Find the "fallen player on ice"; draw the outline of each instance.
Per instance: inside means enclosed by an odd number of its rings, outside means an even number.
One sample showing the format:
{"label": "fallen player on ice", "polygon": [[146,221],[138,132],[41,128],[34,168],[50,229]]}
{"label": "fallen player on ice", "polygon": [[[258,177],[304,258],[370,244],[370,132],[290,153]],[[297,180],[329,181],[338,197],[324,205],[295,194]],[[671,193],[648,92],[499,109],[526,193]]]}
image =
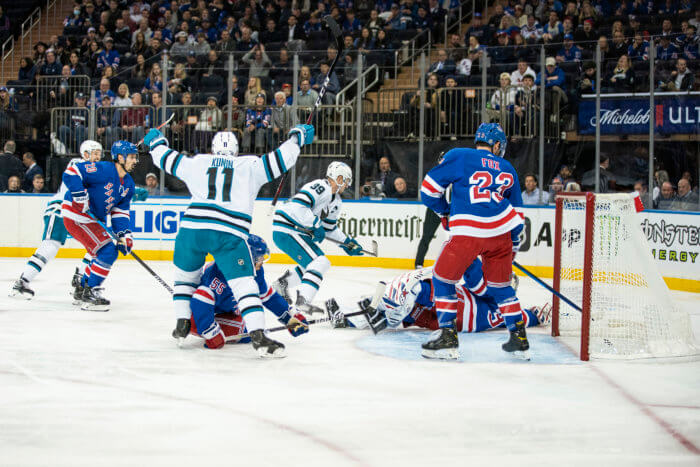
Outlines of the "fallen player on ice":
{"label": "fallen player on ice", "polygon": [[[432,281],[432,268],[424,268],[400,275],[386,285],[375,310],[369,309],[369,319],[362,316],[346,317],[345,314],[357,310],[351,309],[341,309],[335,299],[326,300],[326,308],[334,328],[352,327],[360,329],[370,327],[376,333],[387,328],[405,328],[413,326],[433,330],[439,330]],[[483,280],[481,261],[477,259],[468,269],[463,278],[464,282],[456,285],[458,299],[456,325],[457,332],[480,332],[506,326],[494,299],[490,296]],[[551,305],[523,309],[523,319],[527,327],[549,324],[551,317]],[[363,311],[369,308],[371,299],[367,297],[357,304]]]}

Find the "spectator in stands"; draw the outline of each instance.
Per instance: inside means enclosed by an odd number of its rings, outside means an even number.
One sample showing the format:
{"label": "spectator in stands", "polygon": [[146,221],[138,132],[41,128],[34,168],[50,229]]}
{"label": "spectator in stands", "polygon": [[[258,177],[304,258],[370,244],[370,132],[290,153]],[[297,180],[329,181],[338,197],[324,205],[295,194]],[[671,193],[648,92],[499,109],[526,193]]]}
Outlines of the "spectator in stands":
{"label": "spectator in stands", "polygon": [[300,79],[300,90],[297,95],[297,105],[301,107],[312,107],[314,104],[318,96],[318,94],[315,90],[311,89],[310,79]]}
{"label": "spectator in stands", "polygon": [[549,195],[541,196],[541,192],[537,185],[538,185],[538,181],[536,175],[532,173],[525,174],[524,180],[525,190],[522,191],[522,195],[523,205],[539,205],[547,203]]}
{"label": "spectator in stands", "polygon": [[[565,73],[556,65],[556,61],[554,57],[547,57],[545,64],[544,85],[546,89],[558,89],[563,92],[565,87]],[[538,86],[542,84],[542,72],[540,72],[537,77],[535,82]]]}
{"label": "spectator in stands", "polygon": [[130,55],[136,56],[140,54],[144,54],[147,51],[148,47],[145,36],[141,31],[135,31],[135,39],[133,43],[130,48]]}
{"label": "spectator in stands", "polygon": [[0,6],[0,44],[4,43],[8,39],[12,32],[11,29],[11,24],[9,19],[7,15],[5,14],[2,6]]}
{"label": "spectator in stands", "polygon": [[100,80],[99,86],[95,93],[96,104],[97,106],[101,105],[103,98],[106,96],[110,98],[110,101],[112,104],[116,96],[110,88],[110,83],[108,79],[104,78]]}
{"label": "spectator in stands", "polygon": [[4,145],[4,152],[0,156],[0,176],[3,176],[6,180],[13,176],[23,177],[26,169],[20,159],[15,155],[16,147],[15,141],[9,139]]}
{"label": "spectator in stands", "polygon": [[591,19],[585,19],[583,22],[583,26],[577,29],[574,33],[574,39],[578,46],[583,50],[587,50],[591,51],[595,50],[595,45],[597,40],[599,36],[597,32],[593,26],[595,22]]}
{"label": "spectator in stands", "polygon": [[405,30],[407,27],[406,21],[401,12],[398,4],[394,3],[391,7],[389,16],[386,19],[387,24],[384,29],[393,30]]}
{"label": "spectator in stands", "polygon": [[372,38],[376,38],[379,31],[382,30],[385,25],[385,22],[383,18],[379,16],[379,13],[377,9],[373,9],[370,13],[370,17],[367,22],[366,27],[370,30]]}
{"label": "spectator in stands", "polygon": [[36,68],[33,61],[31,57],[23,57],[20,61],[20,67],[18,71],[18,79],[22,85],[32,83],[36,74]]}
{"label": "spectator in stands", "polygon": [[698,202],[698,195],[692,191],[689,180],[682,178],[678,181],[677,195],[672,204],[671,209],[685,211],[699,211]]}
{"label": "spectator in stands", "polygon": [[613,40],[610,49],[610,51],[606,58],[613,59],[617,59],[628,52],[628,45],[625,39],[623,31],[620,30],[613,33]]}
{"label": "spectator in stands", "polygon": [[677,36],[676,41],[676,48],[678,49],[678,53],[689,60],[694,60],[699,58],[700,37],[696,33],[697,29],[692,25],[688,24],[684,32],[686,34]]}
{"label": "spectator in stands", "polygon": [[457,81],[453,75],[449,75],[446,79],[445,88],[439,93],[440,107],[440,120],[445,131],[444,134],[451,135],[451,139],[455,140],[457,139],[455,135],[459,135],[463,134],[466,127],[466,120],[465,116],[466,102],[464,91],[455,89],[457,86]]}
{"label": "spectator in stands", "polygon": [[684,58],[679,58],[676,62],[676,69],[672,71],[666,80],[659,83],[658,90],[661,91],[668,91],[672,92],[679,91],[690,91],[694,89],[695,75],[687,68],[687,60]]}
{"label": "spectator in stands", "polygon": [[61,63],[56,60],[55,54],[53,50],[48,50],[46,53],[46,61],[41,67],[39,74],[45,76],[52,75],[56,76],[61,75],[62,67]]}
{"label": "spectator in stands", "polygon": [[283,42],[284,40],[282,31],[277,29],[277,24],[274,18],[269,17],[266,22],[266,29],[259,33],[259,37],[262,44],[268,44],[274,42]]}
{"label": "spectator in stands", "polygon": [[469,36],[469,45],[467,55],[470,61],[471,61],[472,67],[478,65],[481,58],[485,49],[485,47],[479,43],[479,40],[474,36]]}
{"label": "spectator in stands", "polygon": [[34,178],[37,175],[43,175],[43,170],[37,165],[35,157],[32,152],[25,152],[22,157],[22,162],[26,170],[23,178],[22,187],[25,192],[31,192]]}
{"label": "spectator in stands", "polygon": [[394,188],[394,180],[400,175],[392,170],[390,159],[386,156],[382,156],[379,160],[378,164],[379,170],[378,178],[384,188],[384,192],[390,197],[392,197]]}
{"label": "spectator in stands", "polygon": [[448,75],[454,74],[456,68],[455,64],[453,60],[449,59],[447,51],[444,49],[439,49],[437,53],[437,61],[432,64],[429,68],[428,73],[435,73],[438,77],[443,78]]}
{"label": "spectator in stands", "polygon": [[493,62],[493,63],[502,65],[515,62],[515,57],[513,47],[510,46],[510,38],[505,30],[499,30],[497,33],[497,47],[489,47],[488,52]]}
{"label": "spectator in stands", "polygon": [[298,123],[298,119],[291,106],[286,103],[286,96],[284,92],[279,91],[274,94],[275,104],[277,104],[270,109],[271,115],[271,122],[273,142],[272,142],[271,146],[277,146],[286,136],[288,130]]}
{"label": "spectator in stands", "polygon": [[180,30],[175,36],[175,41],[170,49],[170,54],[174,57],[186,57],[189,53],[189,52],[193,51],[192,46],[187,40],[188,36],[186,32]]}
{"label": "spectator in stands", "polygon": [[[340,90],[340,83],[334,70],[329,76],[329,80],[323,100],[323,104],[330,105],[334,104],[336,95]],[[320,71],[316,78],[315,83],[312,88],[319,92],[321,87],[320,83],[323,83],[327,74],[330,70],[330,65],[326,60],[320,63]]]}
{"label": "spectator in stands", "polygon": [[256,45],[242,57],[241,61],[249,65],[249,77],[265,78],[269,76],[270,70],[272,63],[265,51],[265,47],[262,43]]}
{"label": "spectator in stands", "polygon": [[[134,141],[138,141],[142,139],[145,133],[145,128],[150,126],[149,108],[141,107],[142,103],[142,98],[140,93],[134,93],[131,97],[132,107],[120,111],[120,123],[118,131],[110,131],[110,133],[115,133],[115,138],[118,134],[119,139],[125,138]],[[105,130],[105,134],[108,132]]]}
{"label": "spectator in stands", "polygon": [[[150,120],[146,122],[148,127],[150,122],[150,127],[157,127],[165,122],[173,113],[173,109],[167,109],[167,113],[163,107],[162,93],[158,92],[153,92],[151,96],[151,101],[153,108],[154,106],[153,112],[149,114]],[[220,123],[220,117],[219,120]]]}
{"label": "spectator in stands", "polygon": [[228,30],[225,29],[221,31],[221,37],[217,43],[215,49],[220,52],[225,52],[229,53],[237,50],[237,41],[233,38]]}
{"label": "spectator in stands", "polygon": [[596,71],[596,67],[595,62],[591,61],[585,61],[583,67],[583,73],[579,79],[576,90],[578,97],[588,94],[595,94],[596,90],[595,84]]}
{"label": "spectator in stands", "polygon": [[48,193],[48,190],[45,185],[45,178],[43,174],[34,175],[30,189],[24,191],[30,193],[39,194],[44,193]]}
{"label": "spectator in stands", "polygon": [[[613,173],[609,171],[610,161],[608,155],[601,154],[600,158],[599,173],[599,186],[598,193],[607,193],[614,192],[616,188],[616,181]],[[594,189],[595,185],[595,169],[591,169],[583,174],[581,179],[582,183],[590,189]]]}
{"label": "spectator in stands", "polygon": [[695,17],[689,20],[689,24],[695,27],[696,31],[700,29],[700,7],[696,7],[695,12]]}
{"label": "spectator in stands", "polygon": [[297,16],[291,15],[287,20],[287,27],[283,29],[283,40],[286,41],[286,47],[292,50],[300,50],[303,46],[303,42],[307,38],[302,25],[297,25]]}
{"label": "spectator in stands", "polygon": [[401,199],[406,198],[412,198],[416,197],[408,192],[408,186],[406,181],[403,177],[399,176],[394,179],[393,188],[393,192],[390,197]]}
{"label": "spectator in stands", "polygon": [[457,50],[454,55],[454,59],[456,64],[456,79],[461,80],[462,83],[466,83],[468,78],[471,74],[471,70],[472,64],[471,60],[464,55],[466,54],[465,50]]}
{"label": "spectator in stands", "polygon": [[642,33],[637,32],[634,36],[632,43],[628,47],[627,54],[631,61],[635,61],[648,60],[649,48],[649,43],[643,40]]}
{"label": "spectator in stands", "polygon": [[141,79],[145,80],[148,76],[149,67],[144,56],[141,54],[136,57],[136,65],[132,68],[131,73],[131,78]]}
{"label": "spectator in stands", "polygon": [[255,106],[255,100],[258,94],[264,93],[261,86],[260,79],[256,77],[250,77],[248,81],[247,87],[244,94],[244,105],[249,106]]}
{"label": "spectator in stands", "polygon": [[362,28],[360,35],[353,43],[354,48],[359,51],[366,55],[373,49],[375,39],[368,28]]}
{"label": "spectator in stands", "polygon": [[532,44],[539,42],[542,37],[543,32],[542,28],[535,18],[533,14],[529,14],[525,25],[521,27],[520,33],[523,38],[527,43]]}
{"label": "spectator in stands", "polygon": [[[68,16],[67,15],[63,22],[64,29],[63,30],[63,34],[68,35],[80,35],[83,31],[84,18],[82,17],[80,8],[77,4]],[[2,23],[2,18],[0,15],[0,26]],[[0,9],[1,12],[1,6]]]}
{"label": "spectator in stands", "polygon": [[544,25],[543,30],[542,38],[545,43],[550,43],[559,41],[563,35],[563,26],[559,19],[558,15],[556,11],[549,11],[549,18],[548,22]]}
{"label": "spectator in stands", "polygon": [[86,105],[87,98],[84,93],[80,92],[75,95],[75,108],[64,113],[65,117],[65,121],[59,127],[58,131],[60,140],[67,149],[72,153],[77,153],[79,145],[87,138],[88,112]]}
{"label": "spectator in stands", "polygon": [[7,193],[26,193],[21,189],[21,185],[20,178],[17,176],[12,175],[8,179],[7,186],[9,187],[3,192]]}
{"label": "spectator in stands", "polygon": [[345,19],[342,23],[342,28],[343,32],[348,33],[353,33],[362,30],[362,25],[359,19],[355,17],[355,13],[352,9],[348,9],[345,15]]}
{"label": "spectator in stands", "polygon": [[510,75],[506,72],[500,74],[499,79],[500,88],[495,91],[491,97],[490,102],[490,107],[492,111],[491,120],[499,120],[502,108],[506,113],[506,114],[514,109],[515,101],[516,89],[511,86],[511,80]]}
{"label": "spectator in stands", "polygon": [[669,181],[664,181],[661,186],[660,194],[654,202],[654,209],[665,210],[671,210],[674,202],[676,198],[675,195],[673,186]]}
{"label": "spectator in stands", "polygon": [[162,44],[158,38],[152,37],[149,42],[149,46],[147,50],[143,56],[148,60],[159,55],[164,48]]}
{"label": "spectator in stands", "polygon": [[[444,24],[447,11],[443,8],[438,0],[429,0],[428,4],[429,14],[431,18],[434,29],[440,25]],[[481,19],[481,13],[477,12],[476,11],[475,18],[477,14]],[[475,24],[472,22],[472,26]],[[470,35],[467,33],[467,37]]]}
{"label": "spectator in stands", "polygon": [[[244,133],[243,142],[242,146],[246,151],[260,154],[264,152],[266,144],[266,137],[271,124],[271,113],[270,109],[265,107],[265,94],[259,94],[255,100],[255,106],[246,111],[246,127]],[[254,141],[254,149],[252,144]]]}
{"label": "spectator in stands", "polygon": [[523,79],[526,74],[531,74],[534,78],[535,73],[529,65],[527,61],[523,59],[518,60],[517,69],[511,73],[510,77],[512,85],[517,86],[521,85],[523,83]]}
{"label": "spectator in stands", "polygon": [[657,47],[656,52],[656,60],[674,60],[678,58],[678,52],[675,46],[671,42],[671,35],[663,35],[659,37],[660,43]]}
{"label": "spectator in stands", "polygon": [[111,147],[112,143],[120,138],[116,137],[121,134],[121,130],[119,127],[121,116],[120,110],[112,107],[110,97],[106,95],[102,99],[101,105],[97,110],[97,114],[96,118],[97,122],[97,126],[96,133],[103,143],[104,147]]}
{"label": "spectator in stands", "polygon": [[199,32],[196,37],[196,41],[194,45],[193,44],[193,49],[195,53],[198,57],[202,57],[208,54],[211,49],[211,47],[207,41],[206,36],[203,32]]}
{"label": "spectator in stands", "polygon": [[552,180],[549,191],[549,195],[548,204],[554,204],[556,195],[562,192],[564,188],[563,181],[561,177],[557,175]]}
{"label": "spectator in stands", "polygon": [[[413,26],[417,31],[421,32],[425,30],[433,30],[433,21],[432,17],[428,13],[428,9],[422,4],[418,6],[417,13],[412,17]],[[457,35],[459,41],[461,41],[459,35]]]}
{"label": "spectator in stands", "polygon": [[120,58],[120,54],[114,48],[114,41],[111,37],[105,38],[104,44],[105,48],[98,56],[97,64],[97,68],[100,69],[107,66],[111,66],[115,69],[119,68]]}
{"label": "spectator in stands", "polygon": [[582,52],[574,43],[573,35],[569,33],[564,35],[563,49],[562,47],[555,58],[559,62],[580,62],[582,57]]}
{"label": "spectator in stands", "polygon": [[129,89],[127,83],[121,83],[118,88],[116,95],[113,101],[113,105],[116,107],[128,107],[132,105],[132,101],[129,95]]}
{"label": "spectator in stands", "polygon": [[634,71],[631,67],[631,64],[627,55],[621,55],[618,60],[616,67],[607,75],[604,82],[602,91],[608,93],[626,93],[634,91],[634,84],[635,76]]}
{"label": "spectator in stands", "polygon": [[234,75],[232,79],[232,92],[233,96],[235,96],[239,102],[243,102],[245,98],[245,90],[243,87],[239,86],[239,82],[237,77],[234,73]]}
{"label": "spectator in stands", "polygon": [[114,40],[114,45],[116,50],[122,53],[127,53],[130,49],[132,41],[132,32],[128,25],[125,22],[123,18],[118,18],[116,21],[115,29],[112,36]]}
{"label": "spectator in stands", "polygon": [[16,117],[17,105],[13,97],[9,93],[8,89],[3,85],[0,89],[0,132],[3,134],[11,134],[12,130],[12,123]]}
{"label": "spectator in stands", "polygon": [[539,104],[536,100],[536,87],[534,86],[535,78],[534,72],[526,72],[523,78],[523,81],[515,96],[515,102],[513,119],[514,120],[512,133],[519,136],[522,135],[529,137],[535,136],[535,123],[536,113],[539,108]]}
{"label": "spectator in stands", "polygon": [[166,196],[170,194],[168,190],[159,186],[159,181],[157,177],[154,173],[147,173],[145,180],[145,188],[147,189],[149,196]]}
{"label": "spectator in stands", "polygon": [[[220,60],[219,55],[215,50],[210,50],[207,56],[207,58],[200,71],[199,78],[217,76],[221,77],[225,81],[227,79],[228,73],[224,63]],[[180,79],[179,86],[181,90],[176,92],[182,92],[185,90],[190,90],[192,86],[191,80],[187,78],[187,74],[184,65],[181,68],[179,79]],[[176,68],[176,74],[178,71],[177,66]]]}
{"label": "spectator in stands", "polygon": [[148,77],[145,82],[142,91],[143,95],[144,94],[155,92],[162,92],[163,85],[162,80],[162,71],[159,63],[157,62],[152,65],[151,70]]}
{"label": "spectator in stands", "polygon": [[45,63],[45,57],[47,49],[48,48],[46,43],[42,41],[38,41],[33,47],[34,51],[32,58],[37,67],[39,71]]}
{"label": "spectator in stands", "polygon": [[651,209],[653,206],[648,189],[647,185],[641,181],[637,181],[634,185],[634,191],[638,194],[644,208],[645,209]]}

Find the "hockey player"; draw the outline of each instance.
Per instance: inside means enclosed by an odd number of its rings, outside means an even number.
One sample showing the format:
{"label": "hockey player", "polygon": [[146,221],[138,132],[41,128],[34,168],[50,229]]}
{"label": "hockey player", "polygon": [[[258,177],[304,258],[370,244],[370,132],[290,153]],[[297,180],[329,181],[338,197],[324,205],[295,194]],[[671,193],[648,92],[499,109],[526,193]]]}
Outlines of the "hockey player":
{"label": "hockey player", "polygon": [[324,275],[330,267],[330,262],[318,245],[327,237],[343,243],[339,246],[350,256],[362,255],[362,249],[358,242],[338,229],[336,223],[341,211],[342,200],[340,195],[352,182],[352,172],[349,166],[342,162],[335,161],[328,166],[325,179],[318,179],[305,184],[295,196],[283,203],[275,212],[273,219],[273,240],[276,246],[284,252],[298,264],[293,270],[287,270],[272,286],[291,304],[292,300],[289,289],[298,287],[295,304],[299,310],[308,313],[323,311],[312,304],[313,298],[319,289]]}
{"label": "hockey player", "polygon": [[[377,308],[379,314],[373,318],[372,326],[377,331],[389,327],[394,328],[415,326],[435,330],[439,328],[433,295],[432,268],[425,268],[400,275],[387,284]],[[481,261],[477,259],[464,275],[464,282],[456,285],[457,299],[456,332],[480,332],[491,329],[504,327],[504,320],[499,311],[498,306],[488,292],[483,282]],[[365,316],[357,316],[346,318],[334,299],[329,299],[325,304],[334,327],[350,327],[365,328],[368,324]],[[551,308],[548,304],[543,307],[536,307],[524,310],[524,320],[527,327],[550,324]],[[366,299],[359,304],[366,310],[367,303]]]}
{"label": "hockey player", "polygon": [[[110,302],[102,296],[102,283],[109,273],[120,252],[125,256],[129,254],[133,247],[133,236],[129,229],[130,223],[129,211],[131,200],[135,190],[135,185],[130,173],[138,162],[138,153],[135,145],[126,141],[116,141],[111,148],[112,161],[90,162],[79,163],[67,168],[63,175],[63,180],[68,190],[61,208],[65,226],[68,232],[85,247],[88,253],[94,258],[85,270],[81,309],[91,311],[109,311]],[[105,224],[107,216],[111,216],[111,225],[119,241],[115,245],[110,234],[98,221]]]}
{"label": "hockey player", "polygon": [[207,254],[211,253],[231,290],[251,336],[252,345],[262,357],[284,357],[284,345],[267,337],[264,333],[264,312],[254,275],[254,267],[246,241],[249,235],[255,198],[263,185],[280,176],[295,164],[302,146],[313,142],[314,130],[313,125],[297,125],[289,131],[289,139],[274,151],[262,156],[238,156],[238,142],[232,132],[218,132],[212,140],[212,154],[199,154],[191,159],[168,147],[168,142],[160,131],[151,129],[144,139],[155,165],[185,182],[192,196],[190,204],[182,217],[175,244],[174,261],[176,271],[173,297],[177,323],[172,335],[180,341],[189,334],[191,313],[190,300],[200,283],[201,271]]}
{"label": "hockey player", "polygon": [[[223,275],[216,263],[212,262],[205,266],[200,284],[191,299],[190,306],[192,313],[192,322],[191,334],[198,335],[204,338],[206,348],[217,349],[224,346],[226,338],[247,332],[237,304]],[[309,328],[305,317],[291,308],[285,300],[270,287],[266,283],[264,275],[263,264],[269,257],[269,250],[267,245],[261,237],[251,234],[247,241],[253,259],[255,270],[255,281],[258,287],[259,295],[265,308],[275,314],[280,322],[287,326],[290,333],[295,337],[308,332]],[[237,342],[249,342],[249,338],[244,338]]]}
{"label": "hockey player", "polygon": [[[455,285],[477,256],[482,256],[484,277],[510,334],[509,340],[502,345],[503,350],[523,358],[529,358],[529,348],[521,306],[510,283],[512,268],[512,249],[511,231],[522,224],[522,217],[514,210],[522,204],[517,174],[511,164],[502,158],[505,153],[506,137],[499,124],[484,123],[477,130],[475,140],[476,149],[461,148],[449,150],[441,163],[429,171],[421,185],[421,198],[423,203],[442,217],[448,217],[450,238],[444,245],[434,267],[433,284],[439,329],[422,346],[426,358],[458,358],[458,341],[454,324],[458,302]],[[445,190],[451,183],[453,188],[452,201],[448,204],[444,196]]]}
{"label": "hockey player", "polygon": [[[30,299],[34,297],[34,291],[28,286],[31,282],[56,255],[60,247],[64,245],[68,234],[64,225],[61,209],[61,205],[68,190],[65,183],[61,183],[58,191],[49,201],[44,212],[44,228],[41,244],[30,258],[19,278],[13,285],[10,296],[15,296],[19,298]],[[92,140],[84,140],[79,149],[82,158],[74,158],[68,164],[68,169],[81,161],[98,162],[102,156],[102,144]],[[76,269],[76,274],[81,273],[92,259],[88,253],[83,260],[82,265]]]}

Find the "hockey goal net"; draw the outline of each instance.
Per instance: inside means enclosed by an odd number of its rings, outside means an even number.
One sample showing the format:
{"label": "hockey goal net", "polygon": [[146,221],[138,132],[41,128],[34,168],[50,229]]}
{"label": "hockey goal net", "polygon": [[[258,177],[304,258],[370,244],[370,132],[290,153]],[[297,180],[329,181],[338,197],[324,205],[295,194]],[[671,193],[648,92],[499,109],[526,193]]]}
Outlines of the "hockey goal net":
{"label": "hockey goal net", "polygon": [[627,359],[697,355],[698,350],[695,344],[688,313],[674,306],[665,282],[656,268],[649,246],[643,234],[632,194],[563,193],[556,198],[554,276],[553,287],[579,307],[579,311],[555,295],[553,299],[552,336],[580,336],[580,359],[599,358]]}

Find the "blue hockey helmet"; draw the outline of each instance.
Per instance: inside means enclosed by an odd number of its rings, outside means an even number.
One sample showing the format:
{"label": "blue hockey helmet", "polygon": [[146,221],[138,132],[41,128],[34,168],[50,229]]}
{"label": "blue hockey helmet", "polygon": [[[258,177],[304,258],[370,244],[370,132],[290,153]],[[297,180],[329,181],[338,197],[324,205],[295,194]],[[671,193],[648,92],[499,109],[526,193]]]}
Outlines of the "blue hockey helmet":
{"label": "blue hockey helmet", "polygon": [[120,140],[113,143],[111,147],[111,153],[113,161],[118,162],[118,156],[122,155],[126,161],[126,159],[129,154],[135,154],[138,162],[138,150],[136,145],[130,142],[122,140]]}
{"label": "blue hockey helmet", "polygon": [[501,157],[505,155],[507,140],[505,133],[499,123],[482,123],[477,129],[475,137],[475,143],[483,143],[493,148],[496,142],[500,142],[500,149],[497,155]]}
{"label": "blue hockey helmet", "polygon": [[265,261],[269,260],[270,256],[270,251],[268,246],[266,242],[260,237],[254,234],[250,234],[247,241],[250,251],[255,263],[261,261]]}

